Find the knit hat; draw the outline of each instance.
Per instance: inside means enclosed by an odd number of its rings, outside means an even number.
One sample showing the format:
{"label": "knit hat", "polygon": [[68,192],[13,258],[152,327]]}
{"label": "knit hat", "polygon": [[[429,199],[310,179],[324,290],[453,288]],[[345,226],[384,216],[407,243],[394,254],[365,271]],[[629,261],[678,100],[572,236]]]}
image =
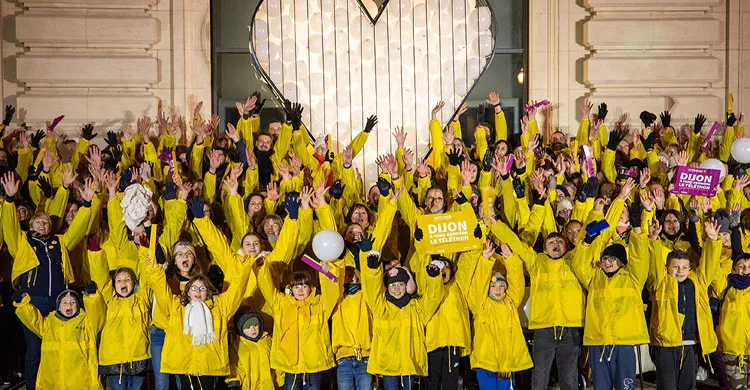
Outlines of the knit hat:
{"label": "knit hat", "polygon": [[[252,341],[257,341],[262,335],[264,330],[263,327],[263,321],[259,314],[248,306],[242,306],[237,312],[235,316],[235,326],[240,336]],[[259,326],[259,332],[257,338],[251,338],[244,334],[244,330],[253,326]]]}
{"label": "knit hat", "polygon": [[395,267],[387,274],[385,282],[387,286],[393,283],[400,282],[407,283],[410,278],[407,270],[401,267]]}
{"label": "knit hat", "polygon": [[719,233],[730,233],[730,216],[729,211],[723,208],[716,211],[714,217],[719,226]]}
{"label": "knit hat", "polygon": [[608,256],[612,256],[618,259],[623,265],[627,265],[627,254],[626,250],[624,246],[620,244],[612,244],[605,249],[601,254],[601,258]]}
{"label": "knit hat", "polygon": [[[55,307],[57,318],[66,319],[71,318],[76,316],[80,311],[82,305],[82,301],[81,297],[79,293],[73,290],[68,289],[63,291],[57,296],[56,301],[56,307]],[[70,317],[64,316],[59,309],[61,302],[64,298],[69,296],[74,298],[76,302],[79,310]]]}
{"label": "knit hat", "polygon": [[504,283],[507,289],[508,284],[507,279],[499,272],[493,272],[492,276],[490,280],[490,286],[491,286],[496,283]]}
{"label": "knit hat", "polygon": [[327,135],[324,135],[317,137],[315,140],[314,146],[316,150],[319,147],[326,147],[327,145]]}

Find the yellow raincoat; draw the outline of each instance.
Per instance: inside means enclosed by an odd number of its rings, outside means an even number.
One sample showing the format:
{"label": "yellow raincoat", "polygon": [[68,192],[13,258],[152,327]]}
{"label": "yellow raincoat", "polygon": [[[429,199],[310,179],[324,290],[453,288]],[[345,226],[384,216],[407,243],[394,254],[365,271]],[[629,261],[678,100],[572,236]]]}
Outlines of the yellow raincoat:
{"label": "yellow raincoat", "polygon": [[105,322],[105,311],[104,302],[101,293],[97,292],[91,295],[82,297],[86,310],[80,309],[76,316],[67,320],[62,320],[56,316],[56,312],[51,313],[45,317],[32,305],[29,295],[25,296],[20,303],[15,304],[17,316],[26,327],[42,339],[41,352],[41,362],[39,368],[36,385],[38,389],[68,389],[73,390],[88,389],[97,390],[102,389],[98,374],[98,365],[96,339]]}

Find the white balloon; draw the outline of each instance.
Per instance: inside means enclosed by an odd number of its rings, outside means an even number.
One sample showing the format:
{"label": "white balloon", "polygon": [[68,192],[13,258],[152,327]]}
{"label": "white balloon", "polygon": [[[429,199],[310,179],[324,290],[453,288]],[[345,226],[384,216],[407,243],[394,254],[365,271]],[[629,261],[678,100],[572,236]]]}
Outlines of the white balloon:
{"label": "white balloon", "polygon": [[344,249],[344,241],[340,234],[332,230],[321,230],[313,239],[312,244],[313,252],[319,260],[326,262],[337,259],[342,253]]}
{"label": "white balloon", "polygon": [[734,141],[731,150],[731,154],[734,159],[740,163],[747,164],[745,163],[750,163],[750,138],[741,138]]}
{"label": "white balloon", "polygon": [[700,165],[701,168],[712,169],[721,171],[720,172],[720,180],[723,180],[726,175],[726,168],[722,162],[720,160],[716,159],[708,159],[703,161]]}

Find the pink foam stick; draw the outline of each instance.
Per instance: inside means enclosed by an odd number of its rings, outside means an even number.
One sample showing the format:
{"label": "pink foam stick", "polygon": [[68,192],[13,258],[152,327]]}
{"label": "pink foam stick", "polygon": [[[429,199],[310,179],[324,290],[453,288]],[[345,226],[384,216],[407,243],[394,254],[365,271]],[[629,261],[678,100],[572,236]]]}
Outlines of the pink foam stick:
{"label": "pink foam stick", "polygon": [[329,272],[324,271],[322,266],[320,263],[306,255],[302,255],[301,260],[308,265],[334,282],[337,282],[338,278],[333,274]]}
{"label": "pink foam stick", "polygon": [[527,106],[526,106],[525,110],[528,112],[536,108],[538,108],[550,104],[550,102],[548,99],[544,99],[534,104]]}
{"label": "pink foam stick", "polygon": [[510,154],[506,165],[506,172],[510,173],[513,166],[515,160],[515,156],[512,154]]}
{"label": "pink foam stick", "polygon": [[587,165],[588,173],[589,177],[593,177],[597,174],[596,173],[594,169],[592,158],[592,154],[590,149],[587,145],[583,145],[583,147],[584,157]]}
{"label": "pink foam stick", "polygon": [[719,127],[720,126],[720,122],[719,121],[715,121],[704,139],[704,144],[710,141],[716,131]]}
{"label": "pink foam stick", "polygon": [[52,131],[53,131],[60,122],[63,118],[64,120],[64,115],[61,115],[55,118],[54,119],[50,125],[49,129],[47,130]]}

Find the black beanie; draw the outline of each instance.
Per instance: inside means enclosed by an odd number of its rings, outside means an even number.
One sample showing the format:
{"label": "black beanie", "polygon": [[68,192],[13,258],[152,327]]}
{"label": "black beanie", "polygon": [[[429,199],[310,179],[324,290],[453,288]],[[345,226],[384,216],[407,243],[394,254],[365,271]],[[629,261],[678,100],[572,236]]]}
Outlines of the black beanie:
{"label": "black beanie", "polygon": [[624,246],[620,244],[613,244],[609,246],[602,252],[601,257],[610,256],[616,257],[617,259],[621,261],[623,265],[627,265],[627,254],[626,250]]}
{"label": "black beanie", "polygon": [[397,270],[396,275],[392,276],[388,275],[386,278],[385,282],[386,286],[390,285],[391,283],[400,282],[407,283],[409,280],[409,276],[407,272],[404,268],[398,267]]}

